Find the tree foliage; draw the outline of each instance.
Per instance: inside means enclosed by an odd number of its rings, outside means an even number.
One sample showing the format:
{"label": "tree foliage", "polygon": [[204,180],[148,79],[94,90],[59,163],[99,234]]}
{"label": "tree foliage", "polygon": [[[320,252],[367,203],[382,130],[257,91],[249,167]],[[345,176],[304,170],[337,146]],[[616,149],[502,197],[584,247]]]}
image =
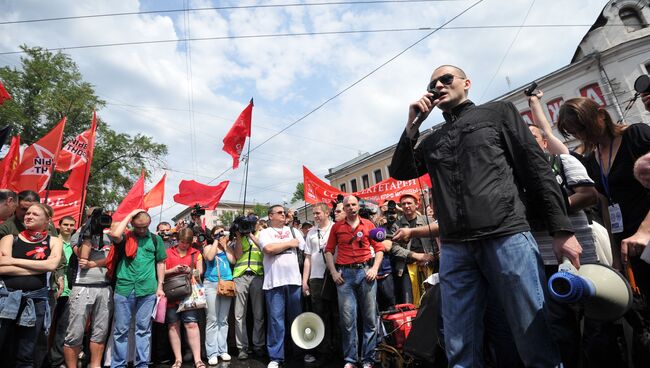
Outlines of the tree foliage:
{"label": "tree foliage", "polygon": [[[93,110],[99,111],[106,103],[96,95],[93,85],[84,80],[75,62],[67,55],[60,52],[54,53],[39,47],[21,46],[26,55],[21,58],[21,68],[0,67],[0,78],[14,99],[5,103],[0,111],[0,126],[12,125],[14,134],[21,134],[21,144],[31,144],[39,139],[54,127],[64,115],[68,118],[64,135],[64,143],[90,127]],[[142,169],[147,173],[163,167],[167,149],[166,145],[154,142],[152,138],[141,134],[132,135],[116,132],[104,121],[98,117],[97,140],[95,146],[94,157],[90,172],[86,204],[93,205],[115,207],[137,179]],[[62,189],[69,173],[54,173],[51,189]]]}
{"label": "tree foliage", "polygon": [[304,183],[300,182],[301,183],[297,183],[296,188],[291,199],[291,202],[300,202],[304,201]]}

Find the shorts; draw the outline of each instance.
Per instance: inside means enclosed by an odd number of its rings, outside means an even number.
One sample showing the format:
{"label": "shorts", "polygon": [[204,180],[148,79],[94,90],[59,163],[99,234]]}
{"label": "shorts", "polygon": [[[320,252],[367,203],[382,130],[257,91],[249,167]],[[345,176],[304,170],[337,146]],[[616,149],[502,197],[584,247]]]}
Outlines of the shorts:
{"label": "shorts", "polygon": [[68,326],[64,342],[64,346],[73,347],[82,345],[87,320],[89,316],[92,316],[90,327],[91,334],[90,341],[96,343],[104,343],[110,331],[109,331],[113,308],[112,290],[110,286],[98,287],[73,286],[69,296],[68,304],[69,306],[69,315]]}
{"label": "shorts", "polygon": [[185,324],[195,322],[193,323],[198,323],[198,319],[199,319],[197,310],[189,310],[181,312],[177,312],[178,305],[170,308],[167,308],[165,318],[165,323],[168,324],[175,323],[180,320]]}

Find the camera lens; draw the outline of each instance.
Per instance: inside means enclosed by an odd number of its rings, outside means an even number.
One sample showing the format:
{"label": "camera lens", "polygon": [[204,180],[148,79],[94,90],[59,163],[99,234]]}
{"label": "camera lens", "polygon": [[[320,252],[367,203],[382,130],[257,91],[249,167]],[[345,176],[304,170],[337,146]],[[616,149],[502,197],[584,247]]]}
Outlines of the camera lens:
{"label": "camera lens", "polygon": [[639,93],[650,93],[650,76],[648,75],[640,75],[636,80],[634,84],[634,89]]}

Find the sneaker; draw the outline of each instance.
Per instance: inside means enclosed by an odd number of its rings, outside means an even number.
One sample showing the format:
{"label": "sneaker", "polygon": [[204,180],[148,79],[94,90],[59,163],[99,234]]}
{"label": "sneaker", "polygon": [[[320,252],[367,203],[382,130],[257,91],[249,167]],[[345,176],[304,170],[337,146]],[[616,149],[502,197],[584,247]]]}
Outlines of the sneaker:
{"label": "sneaker", "polygon": [[281,366],[279,361],[270,361],[268,365],[267,364],[267,368],[280,368]]}
{"label": "sneaker", "polygon": [[310,354],[306,354],[304,357],[304,362],[310,364],[316,362],[316,358],[312,355]]}
{"label": "sneaker", "polygon": [[218,364],[218,358],[217,356],[213,356],[208,359],[208,365],[214,366]]}
{"label": "sneaker", "polygon": [[231,356],[227,353],[224,353],[220,355],[220,358],[224,361],[229,361],[231,360]]}
{"label": "sneaker", "polygon": [[352,363],[349,363],[349,362],[345,364],[343,368],[356,368],[356,365]]}
{"label": "sneaker", "polygon": [[245,350],[240,350],[240,351],[237,358],[239,359],[237,360],[244,360],[248,359],[249,355],[248,354]]}
{"label": "sneaker", "polygon": [[364,368],[373,368],[374,366],[375,365],[371,362],[364,362],[362,366]]}

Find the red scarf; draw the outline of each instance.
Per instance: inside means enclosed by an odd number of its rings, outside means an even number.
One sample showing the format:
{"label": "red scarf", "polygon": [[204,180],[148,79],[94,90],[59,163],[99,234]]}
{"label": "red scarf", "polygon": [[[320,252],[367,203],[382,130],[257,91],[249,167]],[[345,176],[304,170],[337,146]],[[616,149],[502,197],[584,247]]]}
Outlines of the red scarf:
{"label": "red scarf", "polygon": [[[124,241],[125,252],[125,256],[130,259],[134,259],[136,256],[138,248],[138,238],[132,232],[128,231],[124,235],[125,243]],[[112,279],[115,276],[114,273],[117,266],[116,262],[116,247],[122,245],[115,245],[110,248],[109,253],[106,260],[107,273],[108,277]]]}
{"label": "red scarf", "polygon": [[27,230],[27,229],[20,232],[20,235],[28,241],[28,242],[33,243],[39,242],[43,240],[47,237],[48,233],[46,229],[46,231],[39,231]]}

